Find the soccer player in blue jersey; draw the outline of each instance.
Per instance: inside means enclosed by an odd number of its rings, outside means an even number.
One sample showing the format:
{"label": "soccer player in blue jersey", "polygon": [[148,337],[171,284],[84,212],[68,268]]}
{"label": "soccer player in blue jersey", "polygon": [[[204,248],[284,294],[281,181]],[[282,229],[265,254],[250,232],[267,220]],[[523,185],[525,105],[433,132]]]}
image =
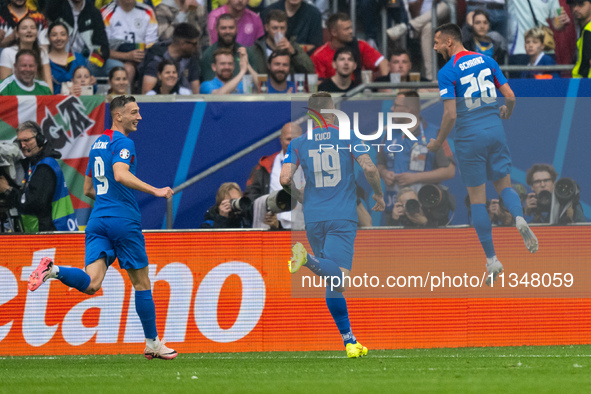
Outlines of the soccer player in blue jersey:
{"label": "soccer player in blue jersey", "polygon": [[[306,134],[291,141],[286,154],[280,177],[283,188],[302,203],[308,240],[315,255],[308,254],[302,243],[296,243],[292,249],[292,258],[289,264],[290,273],[296,273],[303,264],[314,273],[327,279],[326,294],[327,306],[341,334],[349,358],[356,358],[366,355],[368,350],[357,341],[351,330],[346,301],[343,295],[346,285],[345,277],[349,277],[352,266],[357,225],[357,200],[353,158],[359,163],[374,193],[373,197],[376,203],[372,210],[383,211],[385,206],[378,170],[367,153],[366,146],[351,132],[351,140],[339,140],[339,129],[332,124],[335,114],[323,114],[327,124],[313,129],[313,138],[309,140]],[[318,113],[323,109],[335,109],[331,95],[326,92],[312,94],[308,102],[308,108]],[[293,176],[299,165],[302,167],[306,180],[302,199],[302,191],[297,189],[293,183]]]}
{"label": "soccer player in blue jersey", "polygon": [[142,233],[139,207],[134,195],[134,189],[159,197],[168,198],[174,193],[170,187],[156,188],[140,180],[135,176],[137,164],[134,142],[128,138],[130,133],[136,131],[138,123],[141,118],[138,106],[133,96],[119,96],[111,101],[110,110],[114,125],[97,139],[91,148],[84,186],[84,195],[96,200],[85,233],[85,271],[78,268],[58,267],[50,258],[44,257],[29,279],[28,288],[33,291],[49,278],[56,278],[66,285],[89,295],[95,294],[100,288],[109,266],[118,258],[120,267],[126,270],[135,290],[135,306],[146,337],[146,346],[144,356],[149,359],[158,358],[169,360],[177,357],[177,352],[165,346],[165,342],[157,337],[155,306],[152,296],[147,254],[145,248],[145,241]]}
{"label": "soccer player in blue jersey", "polygon": [[[448,62],[438,73],[440,94],[444,101],[444,111],[440,129],[437,139],[432,139],[427,147],[433,153],[440,148],[455,124],[456,128],[455,152],[462,178],[467,188],[471,203],[472,221],[487,258],[488,286],[496,280],[503,267],[496,256],[492,238],[492,225],[486,209],[486,196],[485,183],[490,179],[505,205],[516,221],[516,226],[523,238],[527,248],[532,254],[538,250],[538,241],[524,219],[520,198],[511,186],[510,172],[511,160],[501,119],[509,119],[515,106],[515,96],[495,60],[487,56],[466,50],[463,46],[460,27],[450,23],[436,29],[434,39],[434,48]],[[504,95],[506,105],[498,106],[496,88]]]}

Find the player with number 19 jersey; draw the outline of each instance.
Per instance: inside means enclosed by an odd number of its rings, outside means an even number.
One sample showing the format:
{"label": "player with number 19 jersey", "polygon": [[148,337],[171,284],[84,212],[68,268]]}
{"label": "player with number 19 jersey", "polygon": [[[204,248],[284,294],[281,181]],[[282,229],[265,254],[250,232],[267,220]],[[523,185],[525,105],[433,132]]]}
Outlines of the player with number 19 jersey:
{"label": "player with number 19 jersey", "polygon": [[291,141],[283,163],[292,163],[302,167],[306,181],[304,192],[303,212],[305,223],[340,220],[358,221],[356,203],[357,199],[354,168],[354,160],[365,152],[363,143],[351,131],[351,140],[345,141],[339,139],[339,130],[331,124],[326,127],[314,127],[313,132],[313,138],[309,140],[306,133]]}
{"label": "player with number 19 jersey", "polygon": [[505,84],[507,80],[502,73],[499,66],[495,60],[487,56],[469,51],[462,51],[453,56],[438,73],[438,80],[440,92],[442,99],[456,99],[456,110],[457,114],[456,129],[456,138],[475,136],[484,128],[502,126],[499,114],[496,89]]}
{"label": "player with number 19 jersey", "polygon": [[86,175],[93,179],[93,186],[96,192],[95,204],[91,214],[91,218],[106,217],[121,217],[140,222],[141,218],[138,204],[133,190],[116,181],[114,176],[113,165],[119,161],[129,165],[129,171],[135,176],[137,164],[134,142],[120,132],[107,129],[95,142],[91,147]]}

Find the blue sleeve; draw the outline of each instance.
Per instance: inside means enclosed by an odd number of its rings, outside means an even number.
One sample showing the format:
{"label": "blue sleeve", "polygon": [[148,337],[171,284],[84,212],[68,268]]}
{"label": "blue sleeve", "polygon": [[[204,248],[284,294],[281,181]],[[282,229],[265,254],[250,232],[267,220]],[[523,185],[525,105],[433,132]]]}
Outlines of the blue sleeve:
{"label": "blue sleeve", "polygon": [[91,164],[91,159],[93,158],[89,157],[89,162],[88,160],[87,168],[85,174],[87,176],[92,177]]}
{"label": "blue sleeve", "polygon": [[438,73],[438,79],[440,94],[441,98],[447,99],[456,98],[455,91],[454,80],[453,76],[452,71],[449,67],[443,67]]}
{"label": "blue sleeve", "polygon": [[296,144],[294,144],[295,140],[292,140],[288,146],[287,150],[286,155],[283,162],[286,163],[290,163],[294,164],[299,165],[299,159],[297,156],[297,151]]}
{"label": "blue sleeve", "polygon": [[355,135],[354,131],[351,131],[351,148],[352,146],[351,152],[354,157],[357,158],[363,154],[369,154],[371,148],[370,144],[366,146],[370,148],[370,149],[366,149],[361,146],[365,143]]}
{"label": "blue sleeve", "polygon": [[200,86],[200,90],[199,93],[202,94],[209,94],[214,90],[212,84],[211,85],[210,81],[205,81],[207,82],[203,82]]}
{"label": "blue sleeve", "polygon": [[118,162],[122,162],[131,166],[131,165],[135,158],[135,148],[134,144],[132,140],[128,138],[123,138],[115,142],[113,149],[113,158],[112,165]]}
{"label": "blue sleeve", "polygon": [[492,71],[494,83],[497,88],[501,87],[502,86],[508,82],[506,78],[503,74],[497,62],[493,59],[489,57],[488,56],[487,60],[490,67]]}

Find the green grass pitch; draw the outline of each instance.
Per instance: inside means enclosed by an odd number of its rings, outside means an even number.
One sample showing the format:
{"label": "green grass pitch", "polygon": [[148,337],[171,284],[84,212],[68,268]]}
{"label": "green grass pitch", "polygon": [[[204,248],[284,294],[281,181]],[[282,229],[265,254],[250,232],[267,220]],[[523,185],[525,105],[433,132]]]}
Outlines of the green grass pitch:
{"label": "green grass pitch", "polygon": [[591,345],[575,346],[435,349],[391,350],[371,350],[363,359],[347,359],[344,352],[291,352],[182,354],[172,361],[154,360],[148,361],[141,355],[27,357],[0,357],[0,393],[147,393],[246,392],[285,393],[289,392],[312,393],[424,392],[465,393],[587,393],[591,392]]}

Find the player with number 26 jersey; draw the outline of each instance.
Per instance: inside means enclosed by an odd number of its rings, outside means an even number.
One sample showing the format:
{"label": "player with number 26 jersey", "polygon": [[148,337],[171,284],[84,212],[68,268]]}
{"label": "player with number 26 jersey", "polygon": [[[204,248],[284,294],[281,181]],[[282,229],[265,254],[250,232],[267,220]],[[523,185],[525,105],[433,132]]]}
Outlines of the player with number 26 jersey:
{"label": "player with number 26 jersey", "polygon": [[113,166],[116,162],[122,162],[129,165],[129,171],[135,176],[137,164],[134,142],[120,132],[107,129],[96,141],[91,148],[86,175],[93,179],[93,186],[96,192],[96,200],[90,217],[122,217],[140,222],[141,218],[138,204],[135,198],[133,190],[115,181]]}
{"label": "player with number 26 jersey", "polygon": [[461,51],[452,57],[438,73],[438,79],[441,98],[446,99],[455,98],[457,107],[456,134],[459,138],[477,134],[483,128],[502,127],[499,112],[496,89],[508,82],[495,60],[487,56],[469,51]]}

